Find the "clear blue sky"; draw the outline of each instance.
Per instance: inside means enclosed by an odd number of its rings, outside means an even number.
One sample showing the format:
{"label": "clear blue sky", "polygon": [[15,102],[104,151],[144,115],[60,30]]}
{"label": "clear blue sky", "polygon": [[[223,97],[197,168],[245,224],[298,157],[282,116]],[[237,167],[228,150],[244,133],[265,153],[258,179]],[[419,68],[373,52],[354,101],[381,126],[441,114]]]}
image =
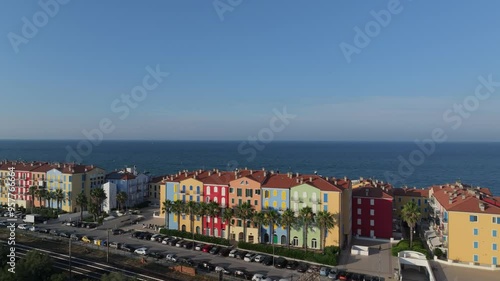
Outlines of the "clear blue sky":
{"label": "clear blue sky", "polygon": [[[73,1],[61,6],[57,14],[15,53],[8,36],[12,32],[22,37],[23,16],[33,22],[33,15],[42,10],[37,1],[10,1],[0,2],[0,116],[1,122],[0,139],[83,139],[81,131],[97,128],[101,118],[110,118],[117,128],[106,139],[176,139],[241,140],[257,133],[268,126],[275,108],[297,115],[283,131],[276,133],[275,138],[281,140],[410,140],[428,138],[435,127],[442,127],[453,140],[475,140],[500,141],[500,87],[455,130],[443,118],[444,112],[474,93],[480,75],[493,75],[493,80],[500,81],[500,32],[499,1],[401,1],[402,12],[392,15],[391,20],[348,64],[339,46],[343,42],[354,45],[355,26],[362,28],[374,18],[369,11],[387,10],[388,1],[244,1],[220,20],[211,1],[180,0],[176,1]],[[142,83],[148,64],[171,74],[122,121],[110,108],[113,101]]]}

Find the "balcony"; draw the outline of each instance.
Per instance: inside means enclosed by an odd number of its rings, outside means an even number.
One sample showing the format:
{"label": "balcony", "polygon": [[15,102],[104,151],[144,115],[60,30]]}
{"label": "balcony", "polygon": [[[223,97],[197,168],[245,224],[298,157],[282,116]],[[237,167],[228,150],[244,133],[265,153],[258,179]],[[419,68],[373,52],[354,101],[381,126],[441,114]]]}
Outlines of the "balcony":
{"label": "balcony", "polygon": [[310,202],[314,204],[321,204],[321,201],[317,198],[312,198],[308,200],[310,201]]}
{"label": "balcony", "polygon": [[303,203],[303,199],[301,198],[292,198],[291,201],[297,203]]}

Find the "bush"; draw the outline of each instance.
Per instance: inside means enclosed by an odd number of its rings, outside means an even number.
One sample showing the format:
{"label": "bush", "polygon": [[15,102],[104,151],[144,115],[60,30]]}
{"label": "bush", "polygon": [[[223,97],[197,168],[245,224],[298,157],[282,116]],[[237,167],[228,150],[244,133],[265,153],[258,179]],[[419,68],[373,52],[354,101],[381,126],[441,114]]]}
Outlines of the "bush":
{"label": "bush", "polygon": [[[282,247],[275,247],[274,251],[274,255],[286,257],[299,260],[304,260],[316,263],[325,264],[329,265],[336,266],[339,252],[339,247],[330,246],[325,248],[325,254],[319,253],[309,252],[306,254],[304,250],[300,249],[290,249]],[[253,244],[245,242],[238,242],[238,248],[271,254],[273,254],[273,249],[272,245],[264,244]]]}
{"label": "bush", "polygon": [[397,245],[392,247],[391,252],[393,256],[398,256],[398,253],[402,251],[407,251],[409,250],[421,253],[425,255],[429,260],[431,257],[429,251],[425,249],[422,241],[420,240],[414,240],[413,243],[411,250],[410,248],[409,241],[407,240],[401,240]]}
{"label": "bush", "polygon": [[133,206],[133,208],[139,209],[148,207],[150,203],[150,201],[147,201],[140,203]]}
{"label": "bush", "polygon": [[444,255],[443,251],[441,249],[437,248],[435,248],[434,251],[434,255],[439,258],[443,257]]}
{"label": "bush", "polygon": [[[199,234],[194,234],[194,240],[200,241],[208,243],[222,245],[229,246],[231,245],[229,240],[223,238],[206,236]],[[179,237],[187,239],[193,239],[193,235],[189,232],[184,232],[176,230],[165,229],[161,229],[159,233],[166,235]]]}

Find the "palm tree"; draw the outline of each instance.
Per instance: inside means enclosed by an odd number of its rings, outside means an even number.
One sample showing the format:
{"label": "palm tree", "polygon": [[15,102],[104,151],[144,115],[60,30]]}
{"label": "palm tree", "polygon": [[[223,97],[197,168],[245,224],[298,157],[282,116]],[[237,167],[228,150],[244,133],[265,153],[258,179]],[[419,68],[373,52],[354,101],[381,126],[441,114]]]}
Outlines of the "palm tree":
{"label": "palm tree", "polygon": [[258,227],[258,243],[260,243],[261,242],[262,228],[263,225],[267,225],[268,221],[266,220],[266,216],[264,212],[254,212],[253,215],[252,220]]}
{"label": "palm tree", "polygon": [[[57,205],[57,209],[60,210],[59,206],[62,201],[63,201],[65,197],[64,193],[61,189],[57,189],[54,193],[54,195]],[[61,203],[61,207],[62,209],[62,205]]]}
{"label": "palm tree", "polygon": [[[225,223],[226,222],[228,233],[227,239],[230,240],[231,221],[233,217],[234,214],[233,209],[227,208],[226,207],[222,213],[222,219]],[[222,231],[221,233],[221,237],[224,238],[226,237],[222,237]]]}
{"label": "palm tree", "polygon": [[48,204],[49,208],[52,208],[52,200],[56,199],[55,198],[55,193],[52,191],[47,191],[45,196],[48,201]]}
{"label": "palm tree", "polygon": [[94,200],[90,200],[88,203],[88,207],[89,213],[91,213],[93,216],[94,217],[94,221],[97,221],[97,217],[99,212],[99,207],[97,203],[96,204]]}
{"label": "palm tree", "polygon": [[88,205],[88,200],[86,195],[84,195],[86,194],[82,192],[78,194],[76,198],[76,203],[78,207],[79,205],[80,211],[80,221],[83,221],[83,211],[84,207]]}
{"label": "palm tree", "polygon": [[125,203],[128,199],[128,195],[127,193],[122,191],[118,193],[116,199],[119,205],[119,208],[117,209],[124,209]]}
{"label": "palm tree", "polygon": [[215,217],[219,217],[220,215],[221,210],[219,205],[215,202],[214,203],[213,201],[208,204],[206,209],[207,211],[207,215],[211,217],[212,219],[212,226],[211,233],[213,237],[214,235],[214,229],[215,225],[214,220]]}
{"label": "palm tree", "polygon": [[34,202],[35,198],[35,194],[38,188],[37,186],[30,186],[29,188],[29,192],[31,196],[31,212],[33,215]]}
{"label": "palm tree", "polygon": [[299,212],[299,220],[301,223],[303,227],[304,236],[303,245],[305,249],[306,254],[307,252],[307,241],[308,229],[310,226],[314,221],[314,214],[311,207],[303,207]]}
{"label": "palm tree", "polygon": [[91,198],[97,207],[98,216],[99,215],[100,215],[102,210],[102,206],[104,201],[107,197],[107,196],[103,188],[98,187],[93,189],[92,189],[90,193]]}
{"label": "palm tree", "polygon": [[236,208],[236,216],[243,221],[243,224],[244,242],[246,242],[247,234],[247,221],[253,217],[253,213],[254,211],[252,206],[247,201]]}
{"label": "palm tree", "polygon": [[[190,201],[189,201],[186,206],[190,221],[190,228],[192,235],[194,241],[194,218],[197,213],[198,215],[199,209],[199,205],[196,203],[198,202]],[[194,249],[196,247],[193,247],[193,251]]]}
{"label": "palm tree", "polygon": [[320,234],[322,243],[321,248],[323,251],[325,254],[326,238],[327,234],[329,230],[335,227],[336,223],[335,219],[335,215],[332,214],[327,211],[321,211],[317,213],[316,217],[316,221],[320,229]]}
{"label": "palm tree", "polygon": [[407,223],[410,229],[410,249],[412,249],[413,237],[413,230],[415,227],[417,222],[419,222],[421,215],[419,207],[412,201],[410,201],[404,205],[402,210],[401,212],[401,216],[403,220]]}
{"label": "palm tree", "polygon": [[202,229],[201,231],[204,236],[205,225],[204,227],[203,223],[205,221],[205,217],[208,216],[208,207],[207,203],[206,203],[202,201],[202,202],[197,203],[198,207],[197,205],[196,215],[201,217],[202,225]]}
{"label": "palm tree", "polygon": [[271,240],[272,245],[274,246],[274,234],[275,230],[274,226],[279,223],[280,217],[280,215],[276,210],[272,209],[265,213],[266,217],[266,221],[269,225],[270,226]]}
{"label": "palm tree", "polygon": [[290,229],[296,225],[296,221],[295,214],[291,209],[286,209],[282,215],[281,218],[280,223],[281,225],[286,227],[287,231],[287,238],[288,248],[290,249],[291,244],[290,239]]}
{"label": "palm tree", "polygon": [[185,205],[183,201],[181,200],[177,200],[173,203],[172,210],[173,212],[177,214],[178,231],[180,231],[180,221],[181,213],[184,213],[185,209]]}
{"label": "palm tree", "polygon": [[170,213],[173,209],[173,202],[167,199],[162,204],[162,213],[164,213],[166,214],[165,219],[166,217],[166,228],[169,229],[169,215]]}

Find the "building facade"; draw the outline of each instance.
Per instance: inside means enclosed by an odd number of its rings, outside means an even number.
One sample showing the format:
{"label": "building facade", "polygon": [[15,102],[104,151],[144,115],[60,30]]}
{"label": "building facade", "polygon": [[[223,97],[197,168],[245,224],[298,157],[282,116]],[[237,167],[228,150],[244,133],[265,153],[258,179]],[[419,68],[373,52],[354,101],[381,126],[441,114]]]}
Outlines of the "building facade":
{"label": "building facade", "polygon": [[[235,179],[235,174],[231,172],[221,172],[218,170],[212,170],[214,171],[209,171],[207,177],[202,179],[204,192],[204,202],[208,203],[213,202],[217,203],[220,207],[222,213],[228,207],[229,197],[229,183]],[[228,221],[222,220],[220,214],[214,217],[206,216],[203,220],[204,235],[219,237],[228,239],[227,227]]]}
{"label": "building facade", "polygon": [[124,192],[127,194],[127,198],[126,207],[132,207],[135,205],[140,204],[147,201],[149,197],[149,187],[150,177],[143,173],[138,173],[135,167],[133,168],[126,168],[123,170],[113,172],[106,175],[106,182],[111,182],[117,186],[117,192]]}
{"label": "building facade", "polygon": [[364,237],[373,238],[389,239],[393,237],[393,197],[390,195],[391,189],[387,190],[382,186],[378,186],[370,182],[368,182],[361,186],[353,189],[352,203],[353,233],[355,235]]}

